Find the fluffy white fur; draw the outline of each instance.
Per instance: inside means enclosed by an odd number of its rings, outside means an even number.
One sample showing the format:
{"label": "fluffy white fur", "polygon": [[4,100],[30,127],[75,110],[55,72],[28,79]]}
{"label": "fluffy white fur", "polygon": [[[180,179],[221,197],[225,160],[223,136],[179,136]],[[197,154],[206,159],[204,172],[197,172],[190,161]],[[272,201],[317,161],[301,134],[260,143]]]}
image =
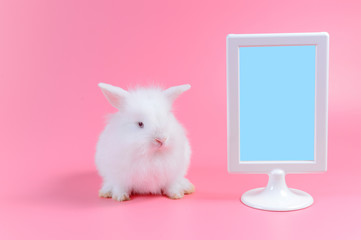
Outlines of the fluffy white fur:
{"label": "fluffy white fur", "polygon": [[[110,103],[120,111],[110,117],[107,125],[99,138],[96,149],[95,161],[98,170],[103,179],[103,185],[99,192],[100,197],[111,197],[117,201],[129,200],[131,193],[143,193],[164,194],[171,198],[176,199],[194,191],[194,187],[185,177],[190,161],[191,149],[184,130],[171,111],[173,101],[183,92],[189,89],[191,85],[182,85],[163,90],[159,88],[139,88],[129,92],[117,87],[108,84],[100,83],[99,86]],[[143,122],[143,127],[139,126],[139,122]]]}

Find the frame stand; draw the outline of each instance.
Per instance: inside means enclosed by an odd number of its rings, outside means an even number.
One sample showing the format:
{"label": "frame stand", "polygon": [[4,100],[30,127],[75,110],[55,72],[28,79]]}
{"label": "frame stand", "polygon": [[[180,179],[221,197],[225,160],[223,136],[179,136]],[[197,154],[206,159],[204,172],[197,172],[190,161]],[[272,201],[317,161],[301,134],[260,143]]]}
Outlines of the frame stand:
{"label": "frame stand", "polygon": [[269,174],[269,179],[268,184],[266,188],[259,188],[250,190],[243,194],[241,200],[245,205],[255,208],[264,210],[275,211],[288,211],[302,209],[310,206],[313,202],[312,196],[305,192],[299,190],[293,189],[289,189],[286,184],[285,177],[285,172],[280,169],[274,169]]}

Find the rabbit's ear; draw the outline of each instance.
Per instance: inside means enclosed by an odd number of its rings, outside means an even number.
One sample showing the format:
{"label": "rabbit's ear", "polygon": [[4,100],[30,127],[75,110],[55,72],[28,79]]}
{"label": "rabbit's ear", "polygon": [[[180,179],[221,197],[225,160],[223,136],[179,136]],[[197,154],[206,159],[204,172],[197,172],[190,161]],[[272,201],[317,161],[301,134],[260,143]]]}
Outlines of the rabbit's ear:
{"label": "rabbit's ear", "polygon": [[126,97],[129,93],[121,88],[113,86],[109,84],[101,83],[98,84],[98,85],[101,89],[103,93],[111,105],[118,109],[120,109],[122,106],[124,102]]}
{"label": "rabbit's ear", "polygon": [[186,84],[184,85],[183,85],[171,87],[163,91],[163,92],[170,101],[172,102],[180,95],[184,92],[190,89],[192,85]]}

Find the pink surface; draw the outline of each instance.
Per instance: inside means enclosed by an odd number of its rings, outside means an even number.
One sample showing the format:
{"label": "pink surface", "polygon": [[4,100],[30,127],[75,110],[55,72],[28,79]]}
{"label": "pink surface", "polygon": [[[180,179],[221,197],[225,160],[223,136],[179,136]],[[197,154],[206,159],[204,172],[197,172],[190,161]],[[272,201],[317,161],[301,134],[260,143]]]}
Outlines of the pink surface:
{"label": "pink surface", "polygon": [[[360,239],[361,191],[360,187],[361,107],[361,74],[359,63],[361,52],[360,12],[361,6],[358,1],[196,1],[50,1],[43,0],[28,1],[0,1],[0,103],[1,121],[0,128],[1,158],[0,179],[0,239],[136,239],[140,238],[205,239]],[[242,193],[248,189],[266,185],[267,177],[263,175],[228,175],[226,168],[226,34],[236,33],[315,32],[327,31],[330,35],[329,133],[328,172],[323,174],[291,175],[287,177],[288,185],[309,192],[315,199],[314,205],[306,210],[284,213],[259,211],[244,206],[239,200]],[[194,153],[188,178],[196,185],[196,193],[177,202],[161,196],[137,196],[128,202],[121,203],[96,197],[101,180],[96,174],[93,155],[97,138],[104,125],[104,115],[115,110],[106,102],[96,84],[101,81],[125,87],[156,82],[166,87],[189,82],[193,87],[176,102],[177,116],[188,130]]]}

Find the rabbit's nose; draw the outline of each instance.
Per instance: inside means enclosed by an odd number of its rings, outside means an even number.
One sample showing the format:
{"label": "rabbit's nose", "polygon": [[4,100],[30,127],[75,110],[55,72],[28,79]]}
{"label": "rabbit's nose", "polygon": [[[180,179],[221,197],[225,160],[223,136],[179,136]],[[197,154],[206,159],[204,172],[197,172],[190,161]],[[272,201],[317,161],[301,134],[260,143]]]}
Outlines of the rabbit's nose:
{"label": "rabbit's nose", "polygon": [[155,141],[159,146],[159,147],[163,146],[165,142],[167,139],[168,138],[158,138],[158,137],[154,139]]}

